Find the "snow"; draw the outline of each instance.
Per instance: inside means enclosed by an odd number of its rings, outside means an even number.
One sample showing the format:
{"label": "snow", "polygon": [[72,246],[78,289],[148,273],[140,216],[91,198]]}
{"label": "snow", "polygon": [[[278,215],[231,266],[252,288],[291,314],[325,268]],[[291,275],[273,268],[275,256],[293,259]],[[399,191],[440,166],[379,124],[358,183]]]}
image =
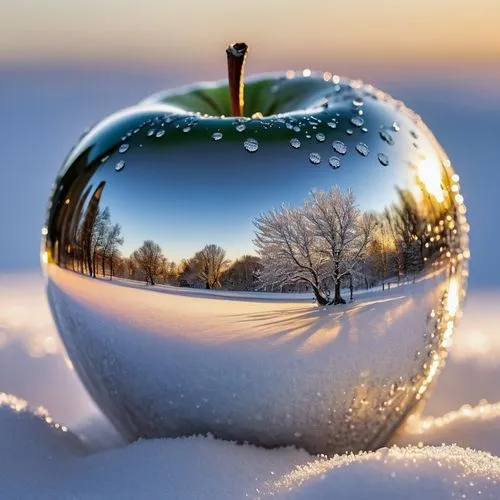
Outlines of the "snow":
{"label": "snow", "polygon": [[[252,436],[253,442],[267,446],[293,444],[317,453],[352,442],[352,432],[344,422],[355,394],[368,393],[374,405],[359,412],[359,426],[369,441],[375,438],[384,442],[390,424],[377,410],[377,401],[387,400],[391,385],[420,374],[422,360],[415,355],[423,350],[427,342],[421,334],[427,329],[427,312],[438,305],[447,285],[444,273],[438,270],[399,288],[360,295],[353,303],[334,307],[318,307],[310,302],[247,299],[245,292],[234,292],[231,301],[212,296],[198,297],[185,293],[183,288],[167,288],[120,286],[49,265],[49,294],[63,331],[72,332],[65,343],[83,376],[91,375],[87,384],[96,400],[106,405],[106,412],[126,436],[151,435],[150,426],[160,430],[163,436],[202,433],[209,429],[217,436],[236,441]],[[403,393],[398,403],[405,410],[414,394]],[[387,416],[394,427],[402,417],[392,410]]]}
{"label": "snow", "polygon": [[61,429],[45,413],[32,414],[22,400],[0,394],[0,498],[144,498],[229,499],[247,498],[318,499],[401,499],[403,494],[408,500],[478,497],[496,500],[500,495],[500,459],[485,453],[455,446],[433,447],[384,448],[374,453],[337,456],[331,459],[312,457],[303,451],[291,448],[269,450],[203,437],[149,440],[141,440],[129,445],[89,454],[74,435]]}
{"label": "snow", "polygon": [[[55,331],[43,291],[43,278],[32,274],[0,275],[0,337],[0,389],[29,399],[33,411],[18,397],[0,395],[0,498],[202,498],[235,499],[239,498],[350,499],[385,499],[500,498],[500,459],[495,456],[500,454],[500,403],[478,402],[485,398],[500,402],[498,379],[500,347],[496,330],[498,294],[493,292],[473,292],[469,299],[445,369],[427,406],[427,416],[410,422],[407,431],[397,438],[396,445],[372,453],[336,457],[326,460],[293,448],[270,450],[203,437],[173,439],[141,440],[130,445],[122,443],[88,397],[64,356],[64,352]],[[54,420],[36,406],[42,404],[50,408]],[[66,431],[54,427],[57,419],[69,427]],[[458,409],[466,401],[477,406]],[[468,446],[489,452],[471,450]]]}

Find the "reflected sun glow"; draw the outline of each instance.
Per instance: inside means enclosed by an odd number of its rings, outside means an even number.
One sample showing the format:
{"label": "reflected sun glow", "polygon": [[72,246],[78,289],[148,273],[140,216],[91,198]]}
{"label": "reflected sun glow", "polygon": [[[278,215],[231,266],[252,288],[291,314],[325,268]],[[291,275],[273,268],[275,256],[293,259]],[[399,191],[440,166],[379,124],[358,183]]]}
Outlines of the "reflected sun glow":
{"label": "reflected sun glow", "polygon": [[429,194],[433,195],[439,203],[443,203],[444,199],[442,184],[441,166],[426,159],[424,159],[417,164],[417,174],[419,178],[424,185]]}

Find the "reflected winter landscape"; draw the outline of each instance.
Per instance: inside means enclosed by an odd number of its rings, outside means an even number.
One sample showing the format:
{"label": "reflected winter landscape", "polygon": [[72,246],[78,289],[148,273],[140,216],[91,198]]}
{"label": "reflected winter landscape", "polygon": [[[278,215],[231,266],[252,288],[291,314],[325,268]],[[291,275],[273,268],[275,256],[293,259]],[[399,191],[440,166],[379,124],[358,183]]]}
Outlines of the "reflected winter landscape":
{"label": "reflected winter landscape", "polygon": [[[373,87],[318,77],[273,79],[273,91],[283,108],[268,118],[221,119],[170,110],[168,96],[157,96],[157,101],[119,113],[88,132],[68,157],[55,184],[44,232],[43,256],[49,279],[49,296],[57,324],[74,365],[95,400],[126,438],[210,434],[220,437],[272,447],[291,443],[315,453],[378,448],[420,401],[441,366],[463,296],[468,260],[467,224],[458,181],[445,154],[417,115]],[[290,85],[304,85],[306,113],[288,113],[286,96]]]}

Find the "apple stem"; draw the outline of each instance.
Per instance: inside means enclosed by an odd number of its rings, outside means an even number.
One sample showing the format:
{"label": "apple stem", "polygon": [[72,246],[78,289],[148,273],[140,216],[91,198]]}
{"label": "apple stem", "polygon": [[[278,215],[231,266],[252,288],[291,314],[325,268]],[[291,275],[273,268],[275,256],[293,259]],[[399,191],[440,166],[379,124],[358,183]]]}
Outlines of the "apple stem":
{"label": "apple stem", "polygon": [[243,73],[244,65],[248,48],[247,44],[241,42],[229,45],[226,50],[227,56],[228,76],[231,110],[232,116],[243,116],[244,110],[244,88]]}

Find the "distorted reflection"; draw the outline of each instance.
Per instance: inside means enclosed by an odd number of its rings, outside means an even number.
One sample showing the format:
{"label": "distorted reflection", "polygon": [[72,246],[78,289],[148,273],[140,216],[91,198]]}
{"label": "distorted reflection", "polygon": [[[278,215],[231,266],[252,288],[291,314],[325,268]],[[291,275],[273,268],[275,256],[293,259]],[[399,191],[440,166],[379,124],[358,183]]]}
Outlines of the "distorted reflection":
{"label": "distorted reflection", "polygon": [[[47,266],[49,299],[59,330],[74,366],[95,400],[126,438],[211,433],[216,436],[268,446],[296,445],[318,454],[381,447],[423,397],[443,363],[464,294],[468,258],[466,213],[456,176],[437,143],[415,114],[383,93],[361,83],[290,75],[274,81],[263,110],[284,110],[281,116],[217,119],[196,115],[180,115],[139,107],[119,114],[94,131],[72,152],[54,187],[43,237],[42,257]],[[295,85],[312,89],[299,105]],[[180,105],[201,96],[186,94],[176,98]],[[286,114],[292,105],[315,111]]]}

